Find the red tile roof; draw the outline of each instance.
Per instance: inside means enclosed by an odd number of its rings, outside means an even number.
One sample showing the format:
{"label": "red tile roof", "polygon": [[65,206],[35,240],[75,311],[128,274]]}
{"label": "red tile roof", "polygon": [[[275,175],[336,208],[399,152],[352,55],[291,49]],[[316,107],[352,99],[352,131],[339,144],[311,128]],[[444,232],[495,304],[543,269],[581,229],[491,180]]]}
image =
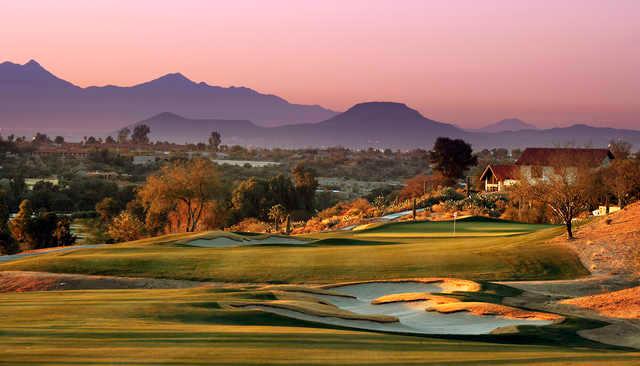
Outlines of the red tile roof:
{"label": "red tile roof", "polygon": [[508,165],[489,165],[485,170],[479,179],[483,180],[486,175],[490,170],[497,180],[502,181],[509,179],[519,179],[519,167],[515,165],[512,164]]}
{"label": "red tile roof", "polygon": [[517,160],[516,165],[549,166],[569,166],[581,164],[586,164],[590,166],[600,166],[607,157],[613,159],[613,154],[607,149],[593,149],[571,148],[526,148],[523,152],[520,158]]}

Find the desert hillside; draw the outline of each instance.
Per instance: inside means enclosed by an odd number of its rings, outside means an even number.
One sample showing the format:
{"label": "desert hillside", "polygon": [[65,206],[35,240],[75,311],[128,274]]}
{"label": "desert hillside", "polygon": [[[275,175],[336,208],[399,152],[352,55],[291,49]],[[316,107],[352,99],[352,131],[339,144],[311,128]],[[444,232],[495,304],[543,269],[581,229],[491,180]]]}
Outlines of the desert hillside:
{"label": "desert hillside", "polygon": [[576,240],[568,241],[563,238],[554,239],[558,241],[564,241],[578,253],[583,264],[594,274],[605,274],[632,275],[640,273],[640,202],[628,206],[622,210],[604,217],[594,219],[593,221],[578,227],[575,232]]}

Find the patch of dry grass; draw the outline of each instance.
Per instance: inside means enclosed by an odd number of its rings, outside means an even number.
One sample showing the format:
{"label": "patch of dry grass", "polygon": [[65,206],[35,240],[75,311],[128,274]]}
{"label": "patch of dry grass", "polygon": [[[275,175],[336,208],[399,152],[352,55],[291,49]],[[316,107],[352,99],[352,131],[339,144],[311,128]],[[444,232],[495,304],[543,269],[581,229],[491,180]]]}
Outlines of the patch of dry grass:
{"label": "patch of dry grass", "polygon": [[618,318],[633,319],[640,319],[640,286],[632,288],[601,294],[570,299],[561,301],[560,303],[572,305],[594,311],[601,315]]}

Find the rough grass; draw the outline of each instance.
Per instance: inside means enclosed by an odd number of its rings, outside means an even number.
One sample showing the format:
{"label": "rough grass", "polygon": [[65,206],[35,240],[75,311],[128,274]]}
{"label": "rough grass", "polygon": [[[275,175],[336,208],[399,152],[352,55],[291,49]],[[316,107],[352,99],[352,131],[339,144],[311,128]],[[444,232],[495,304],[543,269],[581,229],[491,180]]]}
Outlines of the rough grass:
{"label": "rough grass", "polygon": [[530,345],[512,343],[496,345],[501,338],[497,335],[486,339],[490,342],[464,339],[436,339],[330,328],[256,311],[229,309],[224,303],[259,297],[274,298],[263,292],[238,288],[214,289],[199,288],[175,290],[106,290],[17,293],[0,294],[0,363],[16,365],[48,364],[53,365],[103,365],[108,364],[131,365],[216,365],[301,364],[380,365],[435,364],[458,365],[482,364],[575,365],[627,365],[637,361],[640,354],[609,349],[592,349],[584,347],[561,347],[552,344]]}
{"label": "rough grass", "polygon": [[[314,239],[328,239],[323,244],[306,247],[270,246],[231,248],[199,248],[176,245],[188,239],[237,234],[215,232],[209,233],[172,235],[105,247],[48,254],[1,264],[0,270],[24,270],[50,272],[91,274],[250,283],[330,283],[349,281],[421,277],[453,277],[482,280],[562,279],[579,277],[588,274],[574,253],[561,243],[548,243],[549,239],[562,233],[561,227],[534,231],[524,235],[450,238],[414,238],[401,236],[409,230],[424,232],[443,230],[440,222],[390,224],[385,233],[398,232],[397,236],[374,237],[370,246],[357,238],[358,233],[346,232],[321,233],[308,237]],[[522,224],[491,222],[468,222],[466,231],[477,230],[472,225],[479,225],[488,232],[523,231]],[[526,225],[531,231],[541,226]]]}

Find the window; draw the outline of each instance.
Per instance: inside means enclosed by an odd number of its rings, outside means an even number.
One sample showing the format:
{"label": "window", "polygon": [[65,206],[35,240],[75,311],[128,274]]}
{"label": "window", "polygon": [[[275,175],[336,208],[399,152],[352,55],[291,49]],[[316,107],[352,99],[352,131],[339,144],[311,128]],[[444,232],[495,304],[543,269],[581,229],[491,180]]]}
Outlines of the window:
{"label": "window", "polygon": [[541,179],[543,176],[543,167],[539,166],[532,166],[531,173],[532,178],[537,179]]}

